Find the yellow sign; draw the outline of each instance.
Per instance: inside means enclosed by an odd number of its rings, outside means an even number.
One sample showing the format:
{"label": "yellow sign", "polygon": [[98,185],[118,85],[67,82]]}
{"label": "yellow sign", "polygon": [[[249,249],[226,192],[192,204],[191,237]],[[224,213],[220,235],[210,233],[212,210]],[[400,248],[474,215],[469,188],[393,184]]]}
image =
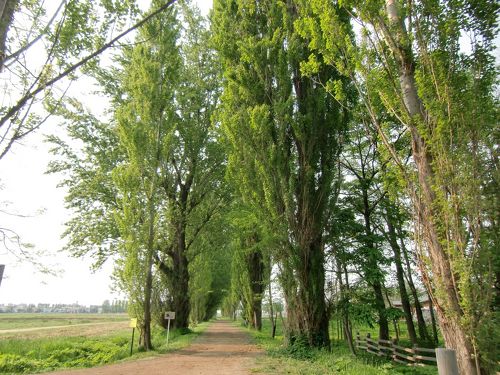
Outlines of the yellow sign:
{"label": "yellow sign", "polygon": [[137,326],[137,318],[133,318],[131,319],[130,320],[129,327],[132,328],[136,328]]}

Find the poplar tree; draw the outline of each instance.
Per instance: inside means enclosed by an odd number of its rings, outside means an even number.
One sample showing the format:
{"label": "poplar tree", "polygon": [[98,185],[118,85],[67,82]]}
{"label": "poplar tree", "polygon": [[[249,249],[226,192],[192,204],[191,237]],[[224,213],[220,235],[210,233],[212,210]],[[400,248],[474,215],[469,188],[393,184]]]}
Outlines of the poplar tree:
{"label": "poplar tree", "polygon": [[228,0],[215,1],[212,22],[215,45],[220,57],[224,72],[224,90],[219,118],[229,146],[229,168],[237,180],[242,196],[260,212],[259,217],[267,218],[270,227],[280,238],[281,244],[275,258],[281,269],[280,277],[287,301],[287,336],[291,343],[296,341],[315,347],[329,347],[328,316],[325,300],[324,235],[327,208],[332,197],[332,184],[335,177],[334,168],[348,120],[347,108],[349,100],[335,101],[317,81],[333,76],[345,80],[334,67],[325,66],[313,77],[305,77],[300,70],[300,63],[311,53],[308,41],[297,33],[295,22],[307,8],[306,2],[296,1],[279,2],[269,1],[252,2]]}
{"label": "poplar tree", "polygon": [[206,233],[207,228],[213,219],[217,217],[225,204],[228,197],[226,188],[222,184],[225,171],[225,156],[211,121],[217,102],[220,90],[217,67],[214,62],[214,54],[208,44],[208,30],[204,20],[197,9],[190,8],[186,3],[182,8],[183,26],[180,50],[182,66],[178,73],[179,83],[176,89],[175,102],[175,113],[169,126],[172,134],[164,147],[166,158],[159,164],[162,172],[161,188],[165,198],[164,236],[156,257],[159,268],[166,278],[171,295],[170,307],[176,312],[175,327],[187,328],[189,324],[190,309],[189,280],[190,282],[189,265],[201,251],[211,251],[209,246],[201,246],[200,240]]}
{"label": "poplar tree", "polygon": [[160,218],[162,207],[161,182],[163,177],[161,167],[167,156],[165,148],[172,136],[173,129],[170,125],[174,116],[173,100],[180,63],[179,54],[176,44],[178,36],[178,22],[174,11],[167,11],[141,29],[138,37],[140,42],[128,52],[124,68],[124,79],[121,86],[125,101],[116,111],[119,140],[126,154],[126,160],[113,171],[113,179],[118,189],[118,197],[121,209],[115,213],[116,220],[123,243],[123,257],[122,282],[130,296],[141,304],[143,345],[146,351],[152,349],[151,336],[151,310],[152,300],[154,255],[160,240]]}

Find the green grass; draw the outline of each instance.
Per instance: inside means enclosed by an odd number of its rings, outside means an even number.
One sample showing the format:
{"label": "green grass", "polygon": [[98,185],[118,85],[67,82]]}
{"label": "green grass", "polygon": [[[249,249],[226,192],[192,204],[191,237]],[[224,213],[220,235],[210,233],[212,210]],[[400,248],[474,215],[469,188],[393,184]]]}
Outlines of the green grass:
{"label": "green grass", "polygon": [[312,350],[303,345],[295,345],[291,348],[284,348],[283,343],[283,333],[280,321],[277,330],[277,337],[273,340],[270,336],[271,329],[270,320],[264,319],[262,332],[249,330],[259,347],[265,350],[268,355],[259,357],[257,367],[253,369],[254,373],[321,375],[330,374],[359,375],[377,375],[381,374],[402,375],[406,374],[419,375],[437,375],[437,367],[430,366],[414,368],[400,365],[385,359],[362,352],[355,356],[350,353],[346,344],[339,340],[332,340],[332,351]]}
{"label": "green grass", "polygon": [[129,319],[127,314],[75,314],[45,313],[2,313],[0,316],[0,330],[32,328],[54,326],[61,326],[79,324],[92,323],[111,322],[128,320]]}
{"label": "green grass", "polygon": [[123,360],[134,359],[157,355],[185,347],[207,327],[208,323],[201,323],[189,333],[181,335],[179,331],[171,331],[167,348],[166,343],[166,331],[156,326],[153,331],[153,343],[155,350],[151,352],[142,352],[137,349],[137,334],[135,339],[133,354],[130,358],[131,330],[121,330],[111,335],[91,338],[87,337],[67,337],[40,339],[8,339],[0,341],[0,374],[16,374],[41,372],[64,368],[71,368],[92,367]]}

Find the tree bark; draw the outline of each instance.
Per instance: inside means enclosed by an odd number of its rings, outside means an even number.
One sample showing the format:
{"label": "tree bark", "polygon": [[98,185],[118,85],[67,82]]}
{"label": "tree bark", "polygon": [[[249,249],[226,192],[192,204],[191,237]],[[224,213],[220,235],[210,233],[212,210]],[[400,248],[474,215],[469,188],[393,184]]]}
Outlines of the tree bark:
{"label": "tree bark", "polygon": [[250,279],[251,299],[251,312],[250,321],[252,322],[251,327],[260,331],[262,328],[262,299],[264,292],[264,266],[263,257],[261,251],[257,250],[252,252],[247,259],[247,266]]}
{"label": "tree bark", "polygon": [[407,249],[404,242],[404,237],[401,232],[401,228],[397,226],[398,233],[400,240],[400,247],[405,262],[406,270],[405,274],[408,285],[414,301],[414,306],[416,314],[417,320],[417,324],[420,338],[425,341],[430,341],[426,323],[423,314],[417,290],[413,280],[412,271]]}
{"label": "tree bark", "polygon": [[326,307],[324,286],[325,282],[324,257],[321,238],[318,238],[305,249],[303,248],[302,258],[300,263],[301,267],[298,273],[299,288],[297,304],[298,310],[297,320],[299,331],[297,334],[306,338],[310,346],[319,348],[323,347],[330,348],[330,342],[328,328],[329,321]]}
{"label": "tree bark", "polygon": [[148,198],[148,235],[146,267],[146,279],[144,295],[144,308],[143,329],[144,349],[148,351],[153,349],[151,333],[151,308],[152,286],[153,277],[152,273],[153,261],[153,251],[155,234],[154,229],[155,207],[154,209],[153,198],[154,192],[156,188],[155,183],[156,178],[153,178],[153,182],[151,190],[151,194]]}
{"label": "tree bark", "polygon": [[[342,310],[342,321],[344,336],[346,339],[350,352],[354,355],[356,354],[352,336],[352,331],[349,318],[348,306],[350,302],[349,303],[349,298],[348,289],[349,287],[347,279],[345,285],[342,279],[342,266],[339,257],[335,255],[337,268],[336,271],[336,276],[339,283],[340,290],[340,294]],[[347,272],[346,275],[347,278]]]}
{"label": "tree bark", "polygon": [[6,56],[6,45],[7,35],[12,22],[15,10],[19,1],[20,0],[0,0],[0,71],[2,71],[3,67],[4,60]]}
{"label": "tree bark", "polygon": [[379,335],[379,339],[389,340],[389,325],[385,311],[385,304],[383,294],[383,275],[377,263],[377,253],[380,251],[375,246],[373,239],[373,233],[371,223],[371,210],[368,198],[368,190],[365,188],[366,184],[362,183],[363,195],[363,213],[365,228],[365,234],[364,245],[369,252],[367,255],[367,262],[366,269],[370,272],[371,276],[368,281],[374,292],[374,304],[378,315]]}
{"label": "tree bark", "polygon": [[151,333],[151,306],[152,284],[152,254],[148,254],[147,269],[144,298],[144,307],[143,330],[144,350],[149,351],[153,349]]}
{"label": "tree bark", "polygon": [[393,224],[393,219],[387,207],[386,209],[386,218],[388,230],[388,240],[394,255],[394,263],[396,267],[396,274],[402,307],[405,315],[405,319],[410,340],[411,340],[412,344],[417,344],[417,337],[412,315],[410,302],[405,283],[403,267],[402,268],[401,250],[398,244],[396,233]]}
{"label": "tree bark", "polygon": [[436,321],[434,311],[434,307],[430,294],[427,292],[428,297],[430,302],[429,307],[431,319],[432,328],[433,336],[433,341],[434,345],[438,346],[438,337]]}
{"label": "tree bark", "polygon": [[268,285],[269,301],[269,305],[270,317],[272,325],[272,333],[271,335],[273,339],[275,338],[276,330],[276,323],[277,315],[275,318],[274,314],[274,310],[272,292],[271,278],[272,270],[272,264],[270,261],[270,267],[271,269],[269,275],[270,275]]}
{"label": "tree bark", "polygon": [[173,252],[173,265],[172,269],[173,273],[172,288],[172,305],[176,315],[176,319],[172,322],[174,328],[184,329],[189,327],[190,304],[189,291],[189,277],[188,264],[189,264],[186,252],[186,243],[185,226],[182,222],[177,224],[176,235],[176,246]]}

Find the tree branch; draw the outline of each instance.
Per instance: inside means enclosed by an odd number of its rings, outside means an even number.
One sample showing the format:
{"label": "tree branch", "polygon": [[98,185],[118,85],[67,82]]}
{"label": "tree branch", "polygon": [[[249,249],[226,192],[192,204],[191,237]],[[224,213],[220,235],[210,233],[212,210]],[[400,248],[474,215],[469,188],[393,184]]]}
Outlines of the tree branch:
{"label": "tree branch", "polygon": [[169,0],[168,2],[123,32],[95,51],[78,62],[71,66],[55,77],[40,85],[35,89],[26,93],[15,105],[10,108],[0,120],[0,128],[12,117],[31,99],[46,88],[51,86],[77,69],[96,57],[109,48],[117,41],[132,31],[138,28],[160,13],[165,10],[177,0]]}

